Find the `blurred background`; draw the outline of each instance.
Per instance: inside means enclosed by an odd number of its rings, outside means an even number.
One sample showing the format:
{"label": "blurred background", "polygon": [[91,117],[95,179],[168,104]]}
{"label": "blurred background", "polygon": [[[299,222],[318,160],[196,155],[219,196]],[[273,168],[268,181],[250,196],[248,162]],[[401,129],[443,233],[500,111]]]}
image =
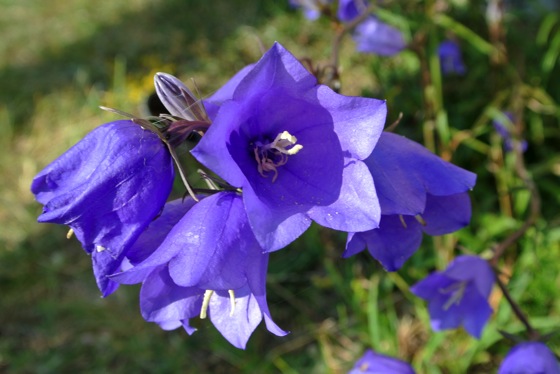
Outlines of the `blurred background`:
{"label": "blurred background", "polygon": [[[292,333],[280,339],[259,326],[243,352],[229,345],[208,321],[192,321],[199,330],[191,337],[181,330],[166,332],[142,319],[138,305],[138,286],[122,287],[106,300],[101,298],[92,275],[90,260],[76,240],[66,240],[66,227],[35,223],[41,209],[28,189],[35,174],[97,126],[118,118],[99,109],[100,104],[140,116],[146,115],[146,100],[153,91],[153,76],[158,70],[174,74],[186,81],[193,78],[202,96],[209,96],[243,66],[254,62],[277,40],[297,56],[324,65],[329,59],[334,26],[327,20],[310,22],[283,0],[250,1],[246,0],[133,0],[122,2],[75,0],[0,0],[0,329],[0,372],[15,373],[88,372],[227,373],[346,373],[367,348],[410,361],[420,373],[493,373],[510,347],[497,330],[520,333],[524,330],[497,289],[490,298],[495,312],[480,341],[460,330],[432,333],[425,303],[411,295],[407,288],[435,269],[442,269],[458,253],[488,254],[490,247],[521,226],[528,214],[530,195],[515,171],[515,155],[507,150],[492,123],[503,118],[502,111],[512,111],[518,120],[516,137],[529,143],[523,159],[538,187],[542,206],[538,221],[506,254],[501,265],[512,294],[529,316],[535,328],[548,333],[560,327],[560,105],[560,17],[556,1],[506,1],[498,27],[492,24],[486,0],[427,1],[384,1],[378,16],[402,30],[411,48],[393,57],[358,54],[350,37],[343,42],[340,57],[342,94],[387,99],[389,108],[388,125],[404,114],[395,131],[422,143],[446,159],[478,174],[478,183],[473,192],[473,224],[455,234],[437,238],[425,237],[422,247],[398,273],[387,273],[366,252],[342,261],[345,236],[314,226],[291,246],[271,255],[268,283],[269,306],[276,323]],[[437,69],[437,44],[450,37],[461,45],[466,74],[442,76]],[[555,335],[548,344],[553,351],[560,352],[560,335]]]}

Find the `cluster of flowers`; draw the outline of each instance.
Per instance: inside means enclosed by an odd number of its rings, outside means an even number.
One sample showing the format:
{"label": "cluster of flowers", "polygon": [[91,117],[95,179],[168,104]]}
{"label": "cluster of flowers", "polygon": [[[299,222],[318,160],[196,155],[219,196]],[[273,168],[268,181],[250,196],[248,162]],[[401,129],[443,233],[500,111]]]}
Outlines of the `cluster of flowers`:
{"label": "cluster of flowers", "polygon": [[295,7],[301,7],[306,17],[311,20],[315,20],[322,14],[332,14],[336,13],[337,20],[343,23],[349,23],[358,22],[353,33],[353,38],[356,43],[356,48],[359,52],[366,53],[372,53],[384,56],[391,56],[397,54],[406,47],[406,43],[402,33],[396,28],[381,21],[375,16],[370,14],[369,4],[368,0],[338,0],[338,8],[336,12],[331,12],[331,6],[333,2],[330,0],[289,0],[290,4]]}
{"label": "cluster of flowers", "polygon": [[[383,131],[387,105],[381,100],[340,95],[320,84],[281,44],[275,44],[256,64],[245,67],[211,97],[200,102],[177,78],[160,72],[155,76],[156,92],[170,113],[156,118],[120,120],[100,126],[38,174],[30,187],[44,208],[38,221],[68,225],[87,253],[91,254],[95,278],[103,296],[108,296],[122,284],[141,283],[140,302],[142,317],[167,329],[182,327],[192,335],[191,318],[208,318],[233,346],[243,349],[253,331],[264,318],[267,330],[280,337],[287,333],[273,322],[266,300],[266,276],[270,252],[283,248],[304,233],[313,221],[325,227],[349,233],[344,258],[366,249],[389,271],[397,270],[419,248],[423,234],[438,235],[454,232],[469,223],[471,212],[468,191],[474,187],[476,176],[437,157],[422,146],[403,137]],[[413,292],[429,301],[434,329],[453,328],[463,324],[470,334],[478,337],[491,312],[487,302],[494,276],[486,261],[473,256],[460,257],[445,272],[433,274],[413,288]],[[192,189],[174,151],[193,132],[203,135],[191,154],[217,177],[202,173],[210,188]],[[189,194],[183,199],[168,201],[177,170]]]}

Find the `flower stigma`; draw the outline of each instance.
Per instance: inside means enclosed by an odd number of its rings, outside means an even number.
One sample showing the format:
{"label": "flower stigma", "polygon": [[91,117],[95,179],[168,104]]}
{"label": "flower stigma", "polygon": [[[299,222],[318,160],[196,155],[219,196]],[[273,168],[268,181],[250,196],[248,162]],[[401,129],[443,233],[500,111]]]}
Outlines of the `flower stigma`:
{"label": "flower stigma", "polygon": [[235,295],[233,290],[228,290],[228,293],[230,297],[230,301],[231,309],[229,316],[232,317],[234,313],[235,309]]}
{"label": "flower stigma", "polygon": [[278,175],[277,167],[287,164],[288,156],[297,154],[303,147],[301,144],[296,144],[298,139],[287,131],[283,131],[282,133],[278,134],[274,140],[270,143],[264,144],[259,141],[255,142],[255,146],[253,150],[259,173],[262,177],[268,177],[267,173],[272,172],[273,174],[272,183],[277,179]]}
{"label": "flower stigma", "polygon": [[415,215],[415,219],[423,226],[426,226],[427,224],[426,222],[420,214],[416,214],[418,215]]}
{"label": "flower stigma", "polygon": [[445,288],[438,289],[441,294],[452,294],[447,301],[443,306],[443,310],[446,311],[454,304],[459,305],[464,295],[465,291],[468,281],[464,281],[460,282],[456,282]]}
{"label": "flower stigma", "polygon": [[404,219],[403,215],[399,215],[399,219],[402,225],[406,230],[407,226],[407,225]]}
{"label": "flower stigma", "polygon": [[200,313],[200,319],[205,319],[207,316],[207,310],[209,305],[210,299],[214,292],[213,290],[206,290],[203,297],[203,301]]}

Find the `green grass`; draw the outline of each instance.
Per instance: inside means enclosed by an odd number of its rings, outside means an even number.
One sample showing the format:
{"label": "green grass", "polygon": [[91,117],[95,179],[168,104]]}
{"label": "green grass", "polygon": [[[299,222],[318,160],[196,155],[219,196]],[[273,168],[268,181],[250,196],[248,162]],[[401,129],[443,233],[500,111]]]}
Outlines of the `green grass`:
{"label": "green grass", "polygon": [[[102,105],[141,115],[145,98],[151,93],[153,72],[166,71],[186,79],[194,78],[203,96],[211,94],[237,70],[259,58],[262,46],[278,40],[297,56],[327,62],[332,28],[328,22],[308,22],[281,1],[220,0],[206,6],[197,0],[136,0],[124,2],[1,0],[0,30],[3,41],[0,47],[0,173],[0,372],[44,373],[59,372],[142,372],[345,373],[364,350],[370,348],[411,361],[420,373],[493,373],[510,346],[496,330],[521,333],[522,327],[496,289],[490,300],[496,311],[479,342],[462,330],[432,333],[425,304],[408,292],[408,287],[434,269],[442,269],[461,248],[480,254],[521,225],[528,206],[510,156],[504,154],[490,122],[498,110],[522,105],[529,147],[525,160],[538,185],[543,205],[539,223],[504,256],[503,270],[512,276],[508,286],[536,327],[546,333],[560,326],[559,275],[560,243],[560,159],[556,151],[560,135],[560,112],[559,63],[552,63],[560,26],[537,12],[527,20],[523,14],[511,12],[507,37],[510,64],[500,72],[493,68],[479,39],[463,30],[463,52],[469,71],[466,77],[443,77],[441,91],[448,123],[427,133],[418,57],[408,51],[390,59],[356,54],[349,39],[342,47],[342,93],[388,99],[390,124],[402,111],[404,116],[397,131],[421,142],[426,133],[436,139],[436,150],[461,166],[478,173],[478,182],[473,194],[473,225],[445,238],[425,238],[423,246],[398,273],[388,274],[366,253],[342,261],[345,236],[314,226],[291,246],[271,255],[268,283],[269,305],[277,324],[292,332],[285,338],[274,337],[259,325],[244,352],[231,347],[208,321],[193,321],[199,330],[192,337],[181,331],[166,332],[140,318],[137,287],[123,287],[108,299],[101,299],[92,275],[90,260],[75,240],[65,240],[66,228],[35,223],[41,208],[28,190],[34,175],[93,128],[116,117],[97,108]],[[412,31],[432,23],[424,17],[422,3],[403,6],[396,3],[386,8]],[[448,16],[470,27],[483,41],[488,34],[476,7],[455,7]],[[440,39],[456,24],[426,29]],[[553,337],[548,346],[560,353],[560,336]],[[452,148],[446,137],[462,140]]]}

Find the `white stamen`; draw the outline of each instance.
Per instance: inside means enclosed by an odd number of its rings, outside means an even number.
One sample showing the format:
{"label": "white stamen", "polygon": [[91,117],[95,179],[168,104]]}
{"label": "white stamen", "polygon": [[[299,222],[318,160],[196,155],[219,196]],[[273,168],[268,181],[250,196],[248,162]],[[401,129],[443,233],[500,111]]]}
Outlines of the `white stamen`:
{"label": "white stamen", "polygon": [[96,249],[97,252],[102,252],[106,250],[107,248],[104,247],[100,245],[97,245],[95,249]]}
{"label": "white stamen", "polygon": [[213,290],[206,290],[203,297],[203,301],[200,313],[200,319],[205,319],[207,316],[207,310],[209,305],[210,299],[214,292]]}
{"label": "white stamen", "polygon": [[70,228],[66,235],[66,238],[69,239],[73,236],[74,232],[74,231],[71,227],[71,230]]}
{"label": "white stamen", "polygon": [[465,291],[468,281],[464,281],[460,282],[452,284],[446,288],[438,290],[440,293],[447,294],[452,293],[452,294],[447,301],[443,306],[443,310],[446,311],[454,304],[459,305],[464,295]]}
{"label": "white stamen", "polygon": [[229,296],[230,296],[230,300],[231,310],[229,316],[232,318],[235,310],[235,295],[233,290],[228,290]]}

